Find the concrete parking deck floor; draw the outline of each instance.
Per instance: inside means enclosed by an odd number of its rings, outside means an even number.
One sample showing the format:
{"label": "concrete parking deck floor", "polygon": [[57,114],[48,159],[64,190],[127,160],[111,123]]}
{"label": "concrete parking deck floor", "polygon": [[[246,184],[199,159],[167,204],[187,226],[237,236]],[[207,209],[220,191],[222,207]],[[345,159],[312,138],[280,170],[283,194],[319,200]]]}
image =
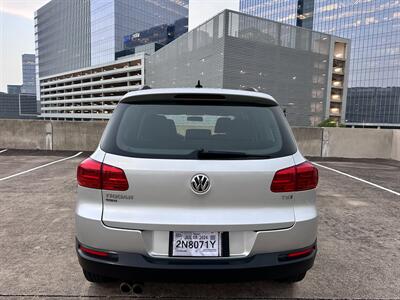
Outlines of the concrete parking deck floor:
{"label": "concrete parking deck floor", "polygon": [[[319,230],[319,251],[314,267],[302,282],[292,285],[266,281],[222,284],[197,284],[145,283],[144,293],[138,297],[149,298],[240,298],[251,299],[274,298],[400,298],[400,196],[380,189],[320,167],[320,184],[318,190],[318,206],[320,215]],[[121,296],[118,282],[102,285],[91,284],[85,281],[76,257],[74,247],[74,236],[75,172],[77,164],[88,154],[83,155],[2,181],[1,178],[70,156],[76,153],[17,151],[9,150],[0,154],[0,296],[7,298],[18,298],[57,297],[64,298],[92,296],[104,297],[111,296]],[[400,162],[380,160],[331,160],[317,161],[323,165],[345,172],[391,189],[400,193]]]}

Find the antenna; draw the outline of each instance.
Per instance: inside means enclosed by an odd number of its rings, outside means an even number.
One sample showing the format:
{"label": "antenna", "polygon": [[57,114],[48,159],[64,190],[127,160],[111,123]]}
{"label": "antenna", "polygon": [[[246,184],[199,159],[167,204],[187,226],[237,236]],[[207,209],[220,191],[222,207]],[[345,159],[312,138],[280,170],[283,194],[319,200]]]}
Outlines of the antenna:
{"label": "antenna", "polygon": [[195,88],[201,88],[204,87],[200,84],[200,80],[198,80],[197,85],[196,84]]}

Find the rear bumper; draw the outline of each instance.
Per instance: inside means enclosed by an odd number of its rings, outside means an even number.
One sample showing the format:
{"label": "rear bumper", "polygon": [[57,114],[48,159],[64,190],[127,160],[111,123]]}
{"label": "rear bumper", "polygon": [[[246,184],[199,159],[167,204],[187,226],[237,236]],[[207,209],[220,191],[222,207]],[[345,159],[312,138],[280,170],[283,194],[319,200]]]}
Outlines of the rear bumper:
{"label": "rear bumper", "polygon": [[[317,250],[315,242],[314,246],[314,250],[307,256],[291,260],[282,260],[290,251],[261,254],[254,255],[250,257],[243,258],[195,259],[154,258],[135,253],[119,252],[114,252],[118,258],[114,261],[109,261],[99,258],[90,256],[79,249],[79,241],[77,241],[77,251],[79,262],[82,268],[88,271],[105,276],[118,279],[127,280],[173,281],[175,280],[186,281],[206,281],[210,280],[225,281],[239,280],[270,279],[278,279],[296,275],[305,272],[310,269],[313,265]],[[297,249],[293,251],[300,251],[304,249]]]}
{"label": "rear bumper", "polygon": [[[84,245],[99,249],[111,249],[118,252],[135,253],[146,257],[161,258],[168,257],[169,231],[208,231],[223,232],[229,231],[230,257],[241,258],[252,257],[259,254],[280,252],[293,249],[301,249],[313,244],[317,237],[317,213],[315,205],[315,195],[309,195],[310,192],[297,192],[294,209],[295,223],[290,227],[277,227],[270,230],[271,222],[266,216],[263,224],[248,224],[253,222],[250,216],[243,226],[210,219],[208,224],[197,225],[193,224],[180,225],[165,223],[159,215],[154,215],[154,220],[160,223],[152,224],[152,230],[139,227],[135,229],[119,228],[107,226],[102,222],[103,206],[101,191],[87,188],[79,187],[75,218],[76,222],[76,238]],[[246,214],[239,209],[237,213]],[[279,209],[274,212],[279,214]]]}

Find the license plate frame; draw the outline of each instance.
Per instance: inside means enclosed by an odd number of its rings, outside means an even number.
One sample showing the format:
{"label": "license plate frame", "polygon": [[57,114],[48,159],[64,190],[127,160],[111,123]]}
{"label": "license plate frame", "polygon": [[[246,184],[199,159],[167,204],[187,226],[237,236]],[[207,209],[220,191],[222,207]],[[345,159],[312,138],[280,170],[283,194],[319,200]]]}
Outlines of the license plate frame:
{"label": "license plate frame", "polygon": [[[229,256],[229,244],[228,232],[194,231],[170,231],[169,238],[169,256],[172,257],[199,258],[213,258],[218,257]],[[183,250],[176,247],[176,242],[179,240],[188,242],[192,240],[193,244],[197,241],[197,247],[201,241],[205,242],[207,241],[211,242],[213,240],[209,239],[213,236],[217,243],[217,248],[213,247],[204,247],[187,249]],[[204,242],[202,246],[206,246]],[[204,239],[206,235],[207,239]],[[203,239],[198,239],[202,237]]]}

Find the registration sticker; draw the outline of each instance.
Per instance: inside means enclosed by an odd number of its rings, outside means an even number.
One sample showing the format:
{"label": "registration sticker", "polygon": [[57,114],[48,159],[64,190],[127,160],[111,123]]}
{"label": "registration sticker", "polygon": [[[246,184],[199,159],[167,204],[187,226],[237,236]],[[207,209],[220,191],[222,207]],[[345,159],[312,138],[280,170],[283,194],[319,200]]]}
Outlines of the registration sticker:
{"label": "registration sticker", "polygon": [[214,257],[221,256],[221,234],[218,232],[172,232],[172,237],[170,242],[171,253],[172,256],[197,257]]}

